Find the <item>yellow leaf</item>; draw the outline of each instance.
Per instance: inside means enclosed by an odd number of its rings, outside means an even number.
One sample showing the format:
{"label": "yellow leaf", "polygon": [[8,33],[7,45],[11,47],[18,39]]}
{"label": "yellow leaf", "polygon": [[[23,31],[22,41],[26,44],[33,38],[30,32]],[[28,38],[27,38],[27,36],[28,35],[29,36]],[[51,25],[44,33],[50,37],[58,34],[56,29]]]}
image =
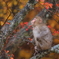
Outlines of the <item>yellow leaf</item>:
{"label": "yellow leaf", "polygon": [[7,4],[9,8],[10,7],[12,6],[12,2],[8,2]]}
{"label": "yellow leaf", "polygon": [[15,10],[14,8],[14,12],[17,12],[16,8]]}
{"label": "yellow leaf", "polygon": [[1,25],[3,25],[5,23],[2,21],[0,21]]}
{"label": "yellow leaf", "polygon": [[21,10],[24,6],[25,5],[20,5],[19,7]]}
{"label": "yellow leaf", "polygon": [[11,16],[7,19],[10,20],[14,19],[13,18],[13,16]]}
{"label": "yellow leaf", "polygon": [[17,5],[17,1],[14,1],[14,5]]}
{"label": "yellow leaf", "polygon": [[3,12],[1,15],[0,13],[0,17],[3,17]]}

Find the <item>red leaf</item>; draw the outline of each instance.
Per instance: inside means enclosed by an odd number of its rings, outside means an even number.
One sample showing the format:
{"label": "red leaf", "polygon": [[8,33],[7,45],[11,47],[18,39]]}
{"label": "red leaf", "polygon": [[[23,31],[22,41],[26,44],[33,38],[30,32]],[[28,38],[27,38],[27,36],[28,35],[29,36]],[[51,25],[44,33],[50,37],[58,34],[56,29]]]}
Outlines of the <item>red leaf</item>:
{"label": "red leaf", "polygon": [[44,4],[46,9],[52,8],[53,4],[47,2],[45,3]]}
{"label": "red leaf", "polygon": [[11,24],[8,22],[6,22],[6,24]]}
{"label": "red leaf", "polygon": [[48,24],[48,28],[51,28],[50,24],[49,26]]}
{"label": "red leaf", "polygon": [[21,26],[25,24],[21,23],[20,23]]}
{"label": "red leaf", "polygon": [[29,22],[24,22],[25,25],[29,24],[27,23]]}
{"label": "red leaf", "polygon": [[36,0],[37,2],[41,1],[39,2],[44,2],[46,0]]}
{"label": "red leaf", "polygon": [[28,29],[25,30],[28,31]]}
{"label": "red leaf", "polygon": [[57,7],[59,7],[59,4],[56,4]]}

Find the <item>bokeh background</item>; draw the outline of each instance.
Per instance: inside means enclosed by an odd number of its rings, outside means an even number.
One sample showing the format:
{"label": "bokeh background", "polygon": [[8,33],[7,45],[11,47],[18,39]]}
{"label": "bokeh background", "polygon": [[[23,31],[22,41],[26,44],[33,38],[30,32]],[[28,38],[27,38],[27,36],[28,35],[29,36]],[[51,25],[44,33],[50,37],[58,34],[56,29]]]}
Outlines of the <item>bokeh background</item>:
{"label": "bokeh background", "polygon": [[[24,8],[24,6],[26,6],[26,4],[28,2],[28,0],[0,0],[0,29],[4,24],[8,20],[12,20],[16,14],[16,13],[20,12]],[[23,44],[23,46],[22,45],[23,49],[20,51],[18,50],[14,54],[15,55],[15,59],[19,59],[20,58],[21,59],[21,57],[26,57],[24,59],[29,59],[32,55],[34,51],[33,49],[28,49],[32,47],[33,48],[33,45],[30,43],[27,45],[27,42]],[[41,6],[41,4],[40,4],[41,2],[40,2],[36,4],[33,10],[29,11],[29,13],[26,15],[26,17],[24,18],[23,22],[29,22],[31,19],[33,19],[35,15],[37,15],[45,7]],[[50,26],[52,26],[51,31],[52,33],[54,33],[54,29],[56,29],[58,31],[59,30],[59,24],[58,23],[56,23],[56,21],[55,22],[53,18],[57,19],[57,21],[59,22],[59,17],[57,17],[56,15],[53,15],[53,17],[52,18],[53,20],[52,21],[50,20],[48,22]],[[51,53],[47,55],[47,56],[40,59],[59,59],[59,54],[56,53]],[[58,37],[54,39],[54,42],[53,42],[54,44],[59,44],[59,37]],[[58,36],[59,35],[59,33],[55,32],[55,34],[53,35]],[[57,15],[59,15],[59,13],[56,13]],[[25,49],[25,47],[28,47]],[[53,23],[52,23],[53,22]]]}

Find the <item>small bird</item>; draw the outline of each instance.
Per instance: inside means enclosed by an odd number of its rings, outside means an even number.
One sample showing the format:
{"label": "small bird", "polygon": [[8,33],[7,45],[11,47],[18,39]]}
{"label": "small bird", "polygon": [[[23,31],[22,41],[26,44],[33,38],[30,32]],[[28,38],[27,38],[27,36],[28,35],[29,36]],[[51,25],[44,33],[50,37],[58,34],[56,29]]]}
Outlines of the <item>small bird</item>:
{"label": "small bird", "polygon": [[39,51],[46,50],[50,49],[52,45],[53,39],[53,38],[52,34],[50,30],[47,26],[47,25],[43,23],[43,19],[41,17],[37,16],[31,21],[31,23],[33,28],[32,33],[33,31],[34,40],[36,47],[35,45],[35,50]]}

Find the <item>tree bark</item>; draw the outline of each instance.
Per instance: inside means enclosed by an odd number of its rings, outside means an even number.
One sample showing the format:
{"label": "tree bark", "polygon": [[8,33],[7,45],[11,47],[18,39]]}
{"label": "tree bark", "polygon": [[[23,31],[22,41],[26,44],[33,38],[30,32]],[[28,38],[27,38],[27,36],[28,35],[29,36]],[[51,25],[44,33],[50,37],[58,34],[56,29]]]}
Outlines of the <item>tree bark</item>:
{"label": "tree bark", "polygon": [[[27,41],[25,40],[28,38],[32,38],[30,37],[33,36],[32,31],[31,23],[32,19],[27,25],[20,29],[19,30],[18,32],[17,32],[11,37],[8,39],[10,40],[6,46],[6,50],[9,50],[11,52],[9,53],[14,53],[14,49],[18,47],[19,45],[23,44],[23,42]],[[45,9],[42,10],[42,11],[38,13],[39,14],[35,16],[39,16],[43,17],[45,13]],[[30,27],[27,32],[26,29],[29,27]],[[26,39],[23,37],[27,37]],[[27,34],[28,36],[25,35]],[[44,13],[44,14],[43,15],[43,13]],[[44,21],[44,20],[43,19],[43,21]],[[16,43],[17,43],[17,44],[16,45]]]}
{"label": "tree bark", "polygon": [[59,53],[59,44],[52,47],[52,48],[46,51],[39,53],[36,55],[30,58],[31,59],[40,59],[45,56],[51,52]]}
{"label": "tree bark", "polygon": [[[17,26],[24,18],[29,11],[34,8],[34,6],[37,2],[36,0],[29,0],[29,1],[26,5],[21,11],[16,14],[13,20],[9,21],[6,22],[6,24],[2,27],[2,29],[0,30],[0,43],[1,43],[0,47],[1,47],[0,50],[2,50],[4,44],[3,41],[6,41],[6,39],[12,32],[15,29],[15,27],[17,27]],[[2,43],[1,43],[2,42]]]}

